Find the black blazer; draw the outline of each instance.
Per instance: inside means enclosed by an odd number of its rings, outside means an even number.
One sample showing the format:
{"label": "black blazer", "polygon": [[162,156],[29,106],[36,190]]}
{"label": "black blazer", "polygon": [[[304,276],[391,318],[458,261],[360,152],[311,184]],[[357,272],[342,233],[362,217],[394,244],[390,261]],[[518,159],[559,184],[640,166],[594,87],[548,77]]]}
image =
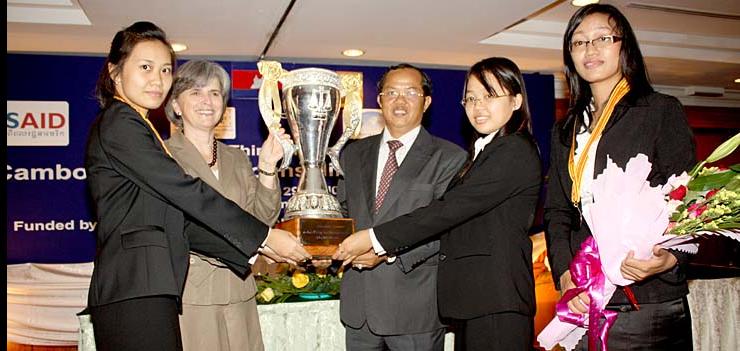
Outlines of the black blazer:
{"label": "black blazer", "polygon": [[234,269],[243,273],[248,269],[248,257],[254,254],[267,235],[268,227],[217,192],[201,180],[188,176],[164,150],[145,120],[127,104],[116,100],[98,116],[92,127],[87,147],[85,164],[90,190],[97,214],[97,251],[88,298],[88,306],[98,306],[131,298],[158,295],[181,296],[188,265],[188,251],[192,250],[219,257]]}
{"label": "black blazer", "polygon": [[527,233],[533,221],[541,183],[541,167],[537,149],[531,139],[519,134],[494,138],[477,157],[472,166],[462,179],[454,181],[442,198],[431,202],[428,206],[375,227],[374,231],[383,248],[391,254],[401,252],[416,243],[441,234],[438,274],[438,304],[441,316],[459,319],[468,319],[499,312],[518,312],[532,317],[535,312],[534,284],[532,266],[532,245]]}
{"label": "black blazer", "polygon": [[[693,137],[680,102],[675,98],[655,92],[632,100],[625,98],[617,104],[597,146],[593,178],[604,171],[608,155],[619,166],[624,168],[628,160],[640,153],[646,154],[654,167],[648,177],[652,186],[665,183],[670,176],[690,169],[696,164]],[[561,133],[566,133],[561,124],[553,127],[550,168],[544,216],[549,257],[556,285],[559,289],[559,277],[566,271],[574,255],[579,249],[581,244],[591,233],[585,222],[581,225],[579,212],[570,202],[572,183],[568,172],[569,142],[566,146],[560,141]],[[679,260],[679,265],[674,269],[632,285],[638,303],[657,303],[679,298],[687,294],[688,290],[681,267],[687,262],[689,255],[678,252],[673,253]],[[617,289],[610,303],[615,304],[629,304],[622,289]]]}

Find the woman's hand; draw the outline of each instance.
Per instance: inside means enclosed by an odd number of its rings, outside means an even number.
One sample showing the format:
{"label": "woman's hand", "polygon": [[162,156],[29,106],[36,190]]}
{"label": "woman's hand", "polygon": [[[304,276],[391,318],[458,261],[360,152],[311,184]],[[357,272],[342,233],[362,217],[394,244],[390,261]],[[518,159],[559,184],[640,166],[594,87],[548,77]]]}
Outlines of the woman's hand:
{"label": "woman's hand", "polygon": [[258,167],[263,170],[271,173],[275,170],[277,162],[284,157],[282,148],[280,144],[280,140],[290,140],[290,135],[285,132],[285,129],[281,128],[276,132],[270,132],[262,145],[259,155]]}
{"label": "woman's hand", "polygon": [[[572,299],[567,303],[569,310],[573,313],[579,314],[583,314],[588,312],[588,307],[590,303],[590,299],[586,291],[584,291]],[[565,292],[576,287],[572,280],[570,271],[568,269],[560,278],[561,296],[565,294]]]}
{"label": "woman's hand", "polygon": [[289,232],[275,228],[271,228],[265,242],[265,248],[260,252],[264,255],[277,262],[285,262],[295,266],[306,260],[311,259],[311,255],[307,253],[298,239]]}
{"label": "woman's hand", "polygon": [[634,252],[630,251],[628,255],[622,263],[620,270],[624,278],[632,280],[636,282],[641,281],[653,275],[662,273],[673,268],[677,263],[676,257],[668,251],[656,245],[653,248],[653,256],[647,260],[639,260],[634,258]]}

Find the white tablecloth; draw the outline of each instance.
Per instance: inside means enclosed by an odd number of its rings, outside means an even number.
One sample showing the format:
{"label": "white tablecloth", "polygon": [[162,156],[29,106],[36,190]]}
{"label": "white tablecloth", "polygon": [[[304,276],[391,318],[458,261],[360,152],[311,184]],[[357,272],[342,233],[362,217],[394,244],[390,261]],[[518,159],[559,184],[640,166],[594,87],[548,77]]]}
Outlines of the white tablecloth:
{"label": "white tablecloth", "polygon": [[689,282],[690,293],[688,298],[692,320],[692,331],[694,351],[736,351],[740,349],[740,277],[719,279],[693,280]]}
{"label": "white tablecloth", "polygon": [[[16,343],[34,345],[77,345],[79,324],[76,314],[84,308],[92,269],[92,263],[71,264],[30,264],[7,265],[7,340]],[[289,303],[258,306],[264,342],[267,351],[344,350],[344,329],[339,319],[339,302],[335,300]],[[694,280],[689,283],[690,293],[688,297],[692,318],[694,351],[740,351],[740,277],[708,280]],[[453,350],[453,336],[448,334],[445,341],[445,350]]]}
{"label": "white tablecloth", "polygon": [[[7,333],[8,341],[21,344],[70,346],[77,345],[79,333],[79,322],[75,314],[86,306],[87,292],[93,267],[92,263],[68,264],[29,264],[7,265]],[[258,306],[264,343],[267,351],[344,350],[345,341],[344,330],[339,318],[339,300],[327,300],[323,301],[300,302]],[[447,334],[445,350],[453,350],[453,334]]]}
{"label": "white tablecloth", "polygon": [[21,344],[38,345],[71,346],[77,345],[79,329],[79,324],[76,314],[86,307],[88,289],[93,267],[93,263],[69,264],[28,264],[7,265],[7,335],[8,341]]}
{"label": "white tablecloth", "polygon": [[259,305],[258,310],[265,347],[265,351],[296,350],[316,350],[337,351],[344,350],[344,329],[339,320],[338,301],[334,300],[326,301],[299,302],[268,305]]}
{"label": "white tablecloth", "polygon": [[[339,317],[339,300],[326,300],[324,301],[297,302],[267,305],[259,305],[258,310],[265,347],[265,351],[310,351],[314,350],[329,351],[345,351],[345,332]],[[445,351],[454,351],[454,336],[451,332],[445,336]]]}

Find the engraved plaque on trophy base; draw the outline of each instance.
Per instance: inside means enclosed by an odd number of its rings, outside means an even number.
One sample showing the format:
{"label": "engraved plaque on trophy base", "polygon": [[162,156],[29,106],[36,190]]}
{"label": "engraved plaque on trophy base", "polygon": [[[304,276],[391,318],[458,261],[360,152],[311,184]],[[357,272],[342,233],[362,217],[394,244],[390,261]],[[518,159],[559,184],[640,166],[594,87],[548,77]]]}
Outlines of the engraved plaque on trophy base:
{"label": "engraved plaque on trophy base", "polygon": [[296,217],[283,222],[277,223],[276,228],[282,229],[290,232],[299,238],[305,249],[313,258],[318,260],[331,259],[339,244],[348,236],[354,232],[354,221],[350,218],[314,218]]}

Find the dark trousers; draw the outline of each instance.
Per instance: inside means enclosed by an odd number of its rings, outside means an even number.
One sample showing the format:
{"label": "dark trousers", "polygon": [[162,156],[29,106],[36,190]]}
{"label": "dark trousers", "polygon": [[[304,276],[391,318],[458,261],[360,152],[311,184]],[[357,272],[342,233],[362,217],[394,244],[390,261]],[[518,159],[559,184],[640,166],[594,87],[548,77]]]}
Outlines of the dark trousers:
{"label": "dark trousers", "polygon": [[169,351],[182,351],[182,346],[178,315],[178,307],[175,297],[155,296],[151,297],[142,297],[90,308],[97,351],[141,351],[146,350]]}
{"label": "dark trousers", "polygon": [[[639,304],[640,310],[634,310],[631,305],[615,306],[608,305],[607,308],[618,312],[618,316],[613,326],[609,329],[607,345],[610,351],[631,350],[647,350],[656,351],[661,350],[682,351],[693,350],[691,320],[687,299],[683,298],[661,303],[651,304]],[[587,334],[574,349],[584,351],[588,350]]]}
{"label": "dark trousers", "polygon": [[534,335],[534,324],[533,317],[513,312],[507,312],[503,313],[496,313],[487,315],[473,319],[461,321],[455,325],[459,330],[456,336],[456,350],[476,351],[480,350],[493,351],[497,350],[504,351],[527,351],[533,349]]}
{"label": "dark trousers", "polygon": [[346,351],[404,351],[408,350],[421,351],[441,351],[444,349],[445,327],[429,332],[414,334],[386,335],[378,335],[372,332],[366,322],[360,329],[356,329],[345,326],[346,334]]}

